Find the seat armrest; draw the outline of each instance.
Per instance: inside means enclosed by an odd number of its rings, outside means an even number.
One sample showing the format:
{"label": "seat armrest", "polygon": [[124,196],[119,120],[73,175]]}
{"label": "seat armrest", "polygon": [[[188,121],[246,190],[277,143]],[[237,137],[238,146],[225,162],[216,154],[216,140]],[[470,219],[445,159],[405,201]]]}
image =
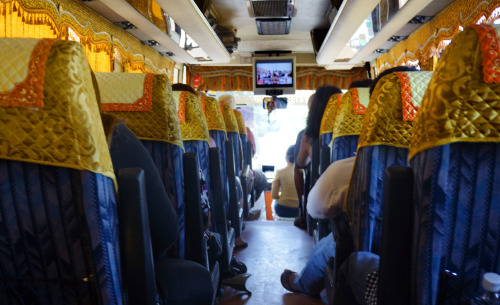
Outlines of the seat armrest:
{"label": "seat armrest", "polygon": [[378,304],[410,304],[411,262],[411,256],[413,224],[413,173],[411,169],[407,167],[388,167],[385,172],[382,230],[380,257],[378,289]]}
{"label": "seat armrest", "polygon": [[230,141],[225,141],[226,159],[226,172],[228,179],[229,198],[228,215],[229,220],[230,220],[235,231],[235,238],[238,238],[240,236],[242,227],[242,219],[240,219],[240,209],[239,204],[237,199],[236,186],[236,179],[234,158],[233,147]]}
{"label": "seat armrest", "polygon": [[145,179],[143,170],[139,168],[127,168],[120,170],[118,175],[119,197],[118,213],[119,219],[119,227],[121,250],[122,272],[124,291],[124,295],[129,304],[156,304],[156,291],[154,263],[152,248],[145,188]]}
{"label": "seat armrest", "polygon": [[319,173],[320,175],[328,168],[331,163],[331,151],[329,146],[322,146],[320,152],[320,168]]}
{"label": "seat armrest", "polygon": [[183,154],[183,163],[185,194],[185,232],[186,258],[209,268],[206,242],[204,236],[204,228],[202,216],[201,201],[201,197],[198,158],[197,153],[193,152]]}
{"label": "seat armrest", "polygon": [[333,235],[336,243],[335,256],[335,279],[339,279],[338,275],[341,266],[348,257],[355,251],[354,240],[349,221],[346,213],[341,211],[340,215],[332,219],[331,223]]}

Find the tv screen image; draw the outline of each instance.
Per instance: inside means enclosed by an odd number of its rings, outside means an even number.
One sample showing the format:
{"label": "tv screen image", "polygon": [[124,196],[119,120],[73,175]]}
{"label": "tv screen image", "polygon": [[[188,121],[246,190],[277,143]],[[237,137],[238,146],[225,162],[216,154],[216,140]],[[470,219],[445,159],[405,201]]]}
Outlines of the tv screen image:
{"label": "tv screen image", "polygon": [[295,94],[296,82],[296,68],[295,57],[290,56],[288,57],[279,57],[281,56],[274,57],[253,57],[253,87],[254,95],[266,95],[270,96],[289,95]]}
{"label": "tv screen image", "polygon": [[276,85],[281,86],[293,86],[293,65],[291,61],[286,61],[282,62],[276,61],[278,62],[256,62],[256,83],[257,87],[272,87]]}

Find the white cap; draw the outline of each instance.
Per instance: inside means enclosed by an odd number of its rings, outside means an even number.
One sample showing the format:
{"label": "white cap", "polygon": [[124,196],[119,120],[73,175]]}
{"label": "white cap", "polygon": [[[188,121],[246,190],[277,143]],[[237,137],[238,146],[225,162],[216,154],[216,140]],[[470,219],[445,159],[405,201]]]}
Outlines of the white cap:
{"label": "white cap", "polygon": [[494,292],[495,293],[500,291],[500,275],[499,275],[495,273],[485,273],[483,276],[482,285],[485,290],[490,292]]}

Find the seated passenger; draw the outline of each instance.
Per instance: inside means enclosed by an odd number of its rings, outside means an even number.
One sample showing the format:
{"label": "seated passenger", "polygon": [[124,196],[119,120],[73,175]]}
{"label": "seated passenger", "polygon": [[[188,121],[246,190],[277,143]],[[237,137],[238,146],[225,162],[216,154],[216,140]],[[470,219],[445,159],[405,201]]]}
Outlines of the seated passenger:
{"label": "seated passenger", "polygon": [[294,146],[293,145],[288,148],[286,155],[287,166],[277,171],[272,186],[272,196],[275,200],[274,209],[278,217],[297,217],[299,213],[298,204],[298,199],[296,194],[293,176],[294,150]]}
{"label": "seated passenger", "polygon": [[[349,184],[354,164],[355,156],[332,163],[320,177],[310,192],[308,198],[308,212],[315,218],[322,219],[336,217],[343,208],[346,194]],[[318,296],[320,292],[324,289],[324,281],[323,277],[329,257],[333,257],[335,253],[335,242],[332,233],[321,239],[314,248],[306,265],[299,274],[290,270],[285,269],[281,276],[281,282],[284,288],[292,292],[299,292],[314,296]]]}
{"label": "seated passenger", "polygon": [[[343,210],[346,195],[349,185],[355,161],[355,156],[332,163],[320,177],[309,193],[307,209],[313,218],[322,219],[334,218]],[[324,288],[324,281],[323,277],[329,258],[335,256],[335,243],[332,232],[319,241],[314,248],[308,261],[300,274],[287,269],[281,274],[281,282],[284,288],[293,292],[301,292],[316,297]],[[371,280],[372,272],[378,268],[378,259],[370,253],[362,253],[357,256],[352,255],[342,267],[341,272],[346,278],[346,283],[357,286],[352,291],[357,300],[363,300],[364,294],[356,295],[366,288],[372,289],[366,280]],[[410,67],[394,67],[383,72],[377,76],[370,89],[370,95],[380,79],[391,72],[406,71],[413,71],[417,69]],[[305,162],[309,155],[307,151],[303,152],[301,146],[301,162]],[[353,265],[355,260],[363,260],[363,264],[357,264],[356,270],[353,266],[347,273],[348,266]],[[306,150],[310,151],[310,147],[304,139],[307,135],[307,128],[301,144],[308,146]]]}

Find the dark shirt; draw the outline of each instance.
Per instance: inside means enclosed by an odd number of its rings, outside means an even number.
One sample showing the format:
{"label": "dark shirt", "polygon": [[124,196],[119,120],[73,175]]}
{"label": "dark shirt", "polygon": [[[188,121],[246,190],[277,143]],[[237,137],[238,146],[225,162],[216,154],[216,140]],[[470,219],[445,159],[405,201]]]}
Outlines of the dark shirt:
{"label": "dark shirt", "polygon": [[149,154],[139,139],[124,125],[121,124],[114,128],[112,138],[110,149],[110,153],[115,173],[116,175],[122,168],[142,168],[145,174],[146,190],[146,197],[148,208],[149,220],[153,252],[155,259],[163,257],[168,249],[176,241],[178,234],[178,223],[177,216],[167,195],[163,184],[156,168]]}
{"label": "dark shirt", "polygon": [[305,128],[298,133],[298,134],[294,148],[294,163],[297,164],[297,158],[299,154],[301,145],[301,141],[303,136],[305,132]]}

